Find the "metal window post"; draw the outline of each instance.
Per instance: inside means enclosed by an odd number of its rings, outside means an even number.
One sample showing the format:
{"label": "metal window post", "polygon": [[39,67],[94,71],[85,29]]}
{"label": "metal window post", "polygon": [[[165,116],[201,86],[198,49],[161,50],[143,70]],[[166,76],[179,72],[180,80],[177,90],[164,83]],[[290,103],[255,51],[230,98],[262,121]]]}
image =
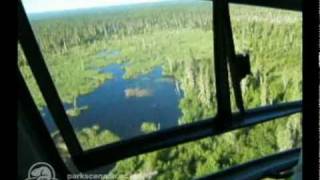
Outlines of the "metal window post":
{"label": "metal window post", "polygon": [[19,20],[18,25],[19,31],[18,38],[25,55],[35,79],[44,98],[49,110],[52,115],[55,122],[66,144],[71,155],[73,156],[81,154],[83,152],[75,133],[73,128],[67,116],[62,103],[60,100],[59,96],[52,79],[47,68],[39,47],[33,34],[31,26],[27,18],[26,12],[23,8],[21,1],[18,1],[18,14]]}

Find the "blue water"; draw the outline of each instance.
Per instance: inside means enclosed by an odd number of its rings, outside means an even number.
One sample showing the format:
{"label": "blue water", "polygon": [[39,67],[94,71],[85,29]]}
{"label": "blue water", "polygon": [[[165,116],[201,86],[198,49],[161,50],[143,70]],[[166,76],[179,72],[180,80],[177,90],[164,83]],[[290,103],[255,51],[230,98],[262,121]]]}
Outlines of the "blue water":
{"label": "blue water", "polygon": [[[114,78],[109,80],[90,94],[78,97],[78,107],[84,106],[88,106],[89,109],[82,111],[80,115],[69,119],[75,129],[80,129],[86,127],[90,127],[93,125],[98,125],[103,129],[107,129],[124,139],[136,136],[142,134],[140,129],[141,125],[144,121],[153,122],[157,124],[160,123],[160,128],[163,129],[179,125],[178,124],[178,119],[181,115],[181,111],[179,108],[179,102],[183,95],[180,91],[176,82],[172,79],[162,76],[162,71],[161,67],[157,67],[153,71],[149,73],[130,80],[122,79],[124,72],[120,64],[113,64],[101,69],[102,72],[108,72],[113,74]],[[151,96],[141,97],[125,97],[125,90],[128,88],[139,88],[146,89],[151,92]],[[47,109],[43,109],[46,115],[46,120],[50,131],[54,131],[55,126],[53,125],[52,120],[48,115]],[[72,106],[68,104],[64,104],[66,109]]]}

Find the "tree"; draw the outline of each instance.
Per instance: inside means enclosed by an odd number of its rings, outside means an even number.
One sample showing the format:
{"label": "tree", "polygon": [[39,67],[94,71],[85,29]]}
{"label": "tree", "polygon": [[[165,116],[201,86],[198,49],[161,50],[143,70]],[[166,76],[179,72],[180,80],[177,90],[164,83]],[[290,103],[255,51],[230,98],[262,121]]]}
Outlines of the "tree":
{"label": "tree", "polygon": [[145,133],[150,133],[156,131],[160,129],[160,124],[159,122],[157,126],[156,123],[152,122],[143,122],[141,126],[141,131]]}

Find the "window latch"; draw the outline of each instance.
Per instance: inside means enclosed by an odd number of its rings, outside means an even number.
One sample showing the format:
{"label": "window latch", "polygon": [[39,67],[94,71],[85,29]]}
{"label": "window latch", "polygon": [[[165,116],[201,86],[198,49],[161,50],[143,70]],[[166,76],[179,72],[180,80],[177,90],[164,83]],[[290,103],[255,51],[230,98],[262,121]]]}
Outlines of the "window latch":
{"label": "window latch", "polygon": [[245,113],[244,105],[242,95],[241,84],[241,80],[243,80],[246,76],[251,74],[251,68],[249,54],[247,53],[243,54],[236,54],[234,58],[230,62],[229,60],[230,70],[231,76],[233,89],[235,94],[235,98],[236,104],[239,110],[242,115]]}

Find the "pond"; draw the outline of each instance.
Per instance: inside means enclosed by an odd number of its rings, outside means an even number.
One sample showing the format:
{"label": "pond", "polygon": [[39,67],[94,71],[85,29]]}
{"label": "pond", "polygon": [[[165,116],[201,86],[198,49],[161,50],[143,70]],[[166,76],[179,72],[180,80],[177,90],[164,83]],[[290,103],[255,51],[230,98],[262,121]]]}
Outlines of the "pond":
{"label": "pond", "polygon": [[[94,125],[99,125],[103,129],[107,129],[118,135],[121,139],[125,139],[143,134],[140,128],[143,122],[152,122],[160,126],[160,130],[178,125],[178,120],[181,115],[181,111],[179,107],[179,102],[183,95],[179,87],[179,85],[173,78],[163,76],[161,67],[157,67],[147,74],[139,76],[134,79],[123,79],[124,71],[122,68],[123,65],[117,64],[112,64],[99,70],[103,71],[101,72],[112,73],[113,75],[113,79],[107,81],[93,92],[90,94],[78,97],[78,106],[88,106],[87,110],[82,111],[80,115],[75,117],[70,117],[70,121],[74,128],[78,130],[85,127],[91,127]],[[48,110],[44,109],[45,120],[48,127],[51,132],[55,130],[55,127],[52,120],[48,114]],[[65,109],[72,108],[72,104],[64,104]]]}

